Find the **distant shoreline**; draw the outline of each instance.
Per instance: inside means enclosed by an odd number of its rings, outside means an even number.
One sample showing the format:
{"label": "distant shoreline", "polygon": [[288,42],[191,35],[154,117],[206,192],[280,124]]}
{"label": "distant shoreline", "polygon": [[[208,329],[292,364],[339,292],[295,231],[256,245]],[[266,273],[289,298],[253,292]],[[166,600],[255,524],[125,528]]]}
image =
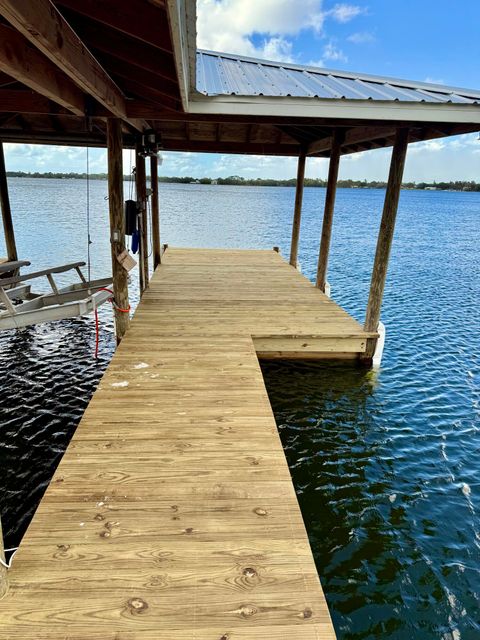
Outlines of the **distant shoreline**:
{"label": "distant shoreline", "polygon": [[[248,186],[294,187],[296,183],[295,178],[285,180],[269,179],[248,179],[237,176],[232,176],[225,178],[203,178],[164,176],[159,178],[159,182],[175,184],[194,184],[215,185]],[[450,182],[411,182],[402,184],[402,189],[418,190],[476,192],[480,192],[480,184],[473,181],[452,181]],[[87,175],[83,173],[65,173],[47,172],[43,173],[35,172],[7,171],[8,178],[53,179],[86,179]],[[338,188],[344,188],[381,189],[386,187],[386,182],[381,181],[353,180],[338,180]],[[326,180],[305,178],[305,187],[313,187],[326,188]],[[97,173],[88,175],[90,180],[107,180],[107,173]],[[132,175],[126,175],[123,180],[128,181],[132,179]]]}

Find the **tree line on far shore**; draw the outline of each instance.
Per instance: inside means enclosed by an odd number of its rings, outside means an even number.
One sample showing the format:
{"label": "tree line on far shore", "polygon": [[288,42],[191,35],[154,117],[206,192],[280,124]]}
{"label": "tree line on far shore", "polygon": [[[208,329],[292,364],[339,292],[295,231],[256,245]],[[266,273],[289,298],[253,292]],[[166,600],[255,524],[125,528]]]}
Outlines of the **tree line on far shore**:
{"label": "tree line on far shore", "polygon": [[[165,176],[159,177],[159,182],[164,183],[218,185],[252,186],[294,187],[296,183],[295,178],[281,180],[281,179],[260,178],[250,179],[235,175],[224,178],[204,178]],[[473,181],[463,181],[437,182],[409,182],[401,184],[404,189],[421,190],[441,190],[464,191],[480,192],[480,183]],[[97,173],[88,175],[85,173],[37,172],[7,171],[7,177],[58,179],[80,179],[107,180],[107,173]],[[383,181],[351,180],[338,180],[338,188],[353,188],[384,189],[387,183]],[[321,179],[305,178],[304,187],[326,187],[326,180]],[[124,176],[125,181],[133,180],[131,175]]]}

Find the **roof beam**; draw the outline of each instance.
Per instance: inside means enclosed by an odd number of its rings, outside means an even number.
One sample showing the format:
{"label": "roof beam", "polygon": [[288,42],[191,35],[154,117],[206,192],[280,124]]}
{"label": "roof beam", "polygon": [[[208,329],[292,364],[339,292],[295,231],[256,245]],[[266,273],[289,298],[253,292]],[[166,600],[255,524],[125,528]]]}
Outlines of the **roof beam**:
{"label": "roof beam", "polygon": [[136,0],[135,2],[114,0],[58,0],[58,4],[80,14],[116,30],[159,48],[172,54],[171,38],[165,8],[161,8],[146,0]]}
{"label": "roof beam", "polygon": [[20,90],[2,89],[0,92],[0,103],[2,111],[14,111],[18,113],[57,114],[61,113],[67,116],[70,112],[59,106],[47,97],[35,92],[27,90]]}
{"label": "roof beam", "polygon": [[122,83],[128,93],[152,102],[153,103],[158,104],[158,109],[171,109],[174,113],[178,106],[178,101],[168,97],[154,88],[140,83],[130,77],[122,74]]}
{"label": "roof beam", "polygon": [[[28,143],[79,146],[102,147],[106,147],[105,135],[88,133],[78,134],[65,132],[61,133],[36,131],[30,127],[28,131],[21,129],[4,129],[0,130],[1,139],[5,142],[23,142]],[[20,126],[24,127],[26,122],[24,119]]]}
{"label": "roof beam", "polygon": [[87,45],[97,52],[109,54],[114,57],[147,70],[172,82],[177,86],[177,75],[172,55],[156,47],[128,35],[117,30],[87,19],[68,9],[65,13],[67,20],[74,24],[78,34]]}
{"label": "roof beam", "polygon": [[16,118],[17,114],[15,113],[10,113],[6,112],[8,113],[3,113],[0,117],[0,127],[2,127],[9,124],[10,122]]}
{"label": "roof beam", "polygon": [[101,104],[112,114],[123,119],[127,119],[125,102],[124,97],[120,90],[55,7],[50,0],[0,0],[0,14],[31,42],[38,49],[77,85]]}
{"label": "roof beam", "polygon": [[[15,78],[43,96],[49,98],[77,115],[83,115],[85,106],[84,96],[78,87],[70,81],[47,59],[33,47],[27,41],[23,36],[13,29],[5,25],[0,25],[0,70]],[[2,110],[19,111],[14,105],[2,104]]]}
{"label": "roof beam", "polygon": [[114,77],[134,80],[137,84],[145,86],[152,89],[165,96],[169,100],[174,100],[181,101],[177,84],[153,73],[130,63],[119,59],[109,54],[101,54],[102,61],[109,69]]}
{"label": "roof beam", "polygon": [[182,140],[163,137],[163,146],[164,150],[215,153],[247,154],[264,155],[298,156],[300,145],[294,144],[250,143],[239,142],[190,140]]}
{"label": "roof beam", "polygon": [[[372,127],[359,127],[357,128],[352,128],[346,131],[345,138],[342,144],[343,147],[347,147],[351,145],[355,145],[364,142],[368,142],[380,138],[388,137],[391,135],[395,135],[395,129]],[[333,133],[332,135],[325,137],[311,143],[310,144],[307,149],[307,155],[313,155],[329,151],[332,145]]]}
{"label": "roof beam", "polygon": [[396,126],[403,126],[403,123],[451,123],[480,124],[480,106],[475,104],[388,101],[331,99],[319,99],[308,97],[287,97],[222,95],[206,97],[193,93],[194,97],[189,104],[189,113],[219,116],[245,115],[259,117],[299,119],[311,119],[324,120],[332,122],[336,119],[363,121],[365,123],[373,121],[394,121]]}

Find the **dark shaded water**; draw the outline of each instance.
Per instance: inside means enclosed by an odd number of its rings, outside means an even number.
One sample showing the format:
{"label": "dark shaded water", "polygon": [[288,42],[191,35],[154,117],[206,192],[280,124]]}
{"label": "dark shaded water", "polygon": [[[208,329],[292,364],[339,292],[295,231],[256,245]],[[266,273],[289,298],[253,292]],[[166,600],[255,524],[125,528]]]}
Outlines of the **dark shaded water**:
{"label": "dark shaded water", "polygon": [[[331,364],[263,364],[263,370],[339,639],[477,640],[480,636],[480,378],[479,249],[480,193],[403,192],[382,318],[387,327],[387,344],[380,373]],[[93,360],[94,329],[91,317],[0,334],[1,392],[0,425],[2,488],[0,508],[9,547],[18,543],[95,386],[114,349],[110,311],[105,305],[101,311],[102,336],[100,361]],[[270,248],[277,244],[287,256],[294,196],[293,189],[162,185],[162,240],[172,245]],[[80,181],[10,180],[20,254],[39,268],[86,256],[85,185]],[[363,319],[383,197],[381,191],[339,190],[329,274],[334,299],[359,319]],[[313,278],[318,246],[324,190],[305,190],[300,261],[305,274]],[[110,270],[105,182],[92,183],[93,276],[99,276]],[[136,300],[136,274],[132,275],[132,294]]]}

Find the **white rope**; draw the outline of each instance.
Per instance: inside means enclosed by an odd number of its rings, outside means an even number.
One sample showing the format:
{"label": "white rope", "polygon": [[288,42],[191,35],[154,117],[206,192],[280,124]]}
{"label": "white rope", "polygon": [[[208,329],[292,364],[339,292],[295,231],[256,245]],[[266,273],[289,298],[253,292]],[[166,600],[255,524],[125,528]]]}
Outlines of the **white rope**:
{"label": "white rope", "polygon": [[0,556],[0,564],[8,570],[10,569],[13,561],[13,559],[18,549],[18,547],[15,548],[5,549],[5,552],[8,552],[13,551],[12,555],[11,555],[9,560],[7,564]]}
{"label": "white rope", "polygon": [[86,170],[87,168],[86,177],[86,207],[87,229],[87,259],[88,281],[91,282],[91,257],[90,246],[92,243],[90,232],[90,180],[89,157],[89,148],[87,145],[86,150]]}

